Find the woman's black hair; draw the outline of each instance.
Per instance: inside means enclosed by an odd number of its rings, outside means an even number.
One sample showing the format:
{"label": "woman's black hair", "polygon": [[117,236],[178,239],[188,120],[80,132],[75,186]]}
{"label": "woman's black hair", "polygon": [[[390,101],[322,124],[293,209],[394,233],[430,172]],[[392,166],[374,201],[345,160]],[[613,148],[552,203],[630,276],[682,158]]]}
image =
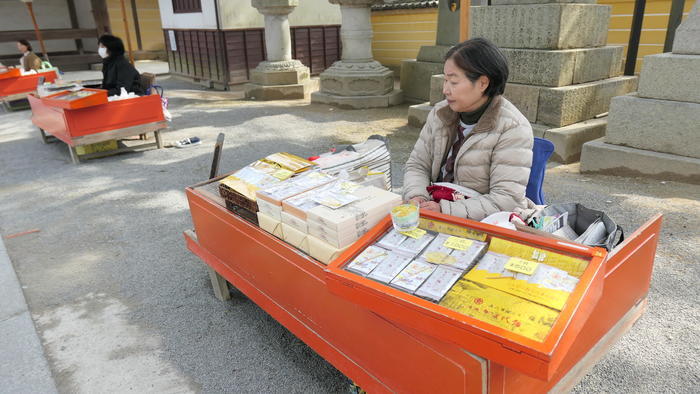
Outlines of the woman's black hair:
{"label": "woman's black hair", "polygon": [[28,40],[24,39],[21,39],[17,41],[17,42],[26,47],[27,47],[28,51],[32,52],[32,47]]}
{"label": "woman's black hair", "polygon": [[98,40],[98,44],[102,44],[103,46],[107,48],[110,57],[122,56],[125,52],[123,41],[119,38],[115,36],[107,34],[103,34],[105,35],[100,36]]}
{"label": "woman's black hair", "polygon": [[445,56],[445,60],[452,59],[459,68],[463,70],[465,75],[470,81],[474,82],[483,75],[489,77],[489,85],[484,94],[492,97],[504,93],[505,88],[509,73],[507,61],[500,49],[490,41],[484,38],[472,38],[456,45],[449,50]]}

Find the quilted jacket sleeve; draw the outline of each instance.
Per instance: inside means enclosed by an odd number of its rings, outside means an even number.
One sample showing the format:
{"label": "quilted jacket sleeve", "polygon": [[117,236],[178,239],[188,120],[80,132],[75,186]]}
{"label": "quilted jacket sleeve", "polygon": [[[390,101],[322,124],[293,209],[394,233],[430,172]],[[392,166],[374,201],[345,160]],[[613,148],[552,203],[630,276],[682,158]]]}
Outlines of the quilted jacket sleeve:
{"label": "quilted jacket sleeve", "polygon": [[525,208],[526,201],[525,192],[529,178],[532,161],[533,134],[530,124],[515,123],[501,134],[498,141],[494,147],[491,156],[489,192],[478,197],[453,202],[444,200],[440,202],[442,212],[446,214],[476,220],[481,220],[491,214],[501,211],[511,211],[517,208]]}

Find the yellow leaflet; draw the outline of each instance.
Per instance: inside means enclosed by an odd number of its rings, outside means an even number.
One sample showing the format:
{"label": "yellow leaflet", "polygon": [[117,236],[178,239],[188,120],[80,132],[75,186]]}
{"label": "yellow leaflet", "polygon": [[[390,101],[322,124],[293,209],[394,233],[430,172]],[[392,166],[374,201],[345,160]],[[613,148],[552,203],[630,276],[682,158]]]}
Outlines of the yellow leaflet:
{"label": "yellow leaflet", "polygon": [[291,177],[294,173],[291,171],[284,169],[279,169],[272,174],[274,177],[283,181]]}
{"label": "yellow leaflet", "polygon": [[423,237],[427,232],[426,231],[419,228],[406,232],[401,232],[401,234],[417,239],[419,239]]}
{"label": "yellow leaflet", "polygon": [[516,272],[522,273],[528,275],[532,275],[535,271],[539,263],[529,261],[515,257],[511,257],[505,265],[505,269]]}
{"label": "yellow leaflet", "polygon": [[467,250],[473,243],[474,241],[463,238],[451,236],[444,242],[443,246],[453,249],[460,250]]}
{"label": "yellow leaflet", "polygon": [[570,294],[565,291],[546,288],[533,283],[518,279],[479,269],[473,269],[465,275],[464,278],[482,285],[488,286],[505,292],[549,307],[561,311],[563,308]]}
{"label": "yellow leaflet", "polygon": [[427,261],[436,264],[442,264],[451,265],[457,262],[456,257],[447,254],[443,252],[427,252],[424,256]]}
{"label": "yellow leaflet", "polygon": [[486,234],[461,226],[424,218],[419,218],[419,227],[424,229],[447,234],[480,241],[485,241],[487,236]]}
{"label": "yellow leaflet", "polygon": [[546,264],[565,271],[569,274],[578,278],[582,275],[588,265],[588,261],[578,258],[557,253],[505,240],[500,238],[492,237],[489,246],[489,251],[493,252]]}
{"label": "yellow leaflet", "polygon": [[458,312],[531,339],[541,342],[545,340],[558,316],[558,312],[551,309],[489,287],[482,286],[461,278],[452,288],[439,304],[443,306]]}

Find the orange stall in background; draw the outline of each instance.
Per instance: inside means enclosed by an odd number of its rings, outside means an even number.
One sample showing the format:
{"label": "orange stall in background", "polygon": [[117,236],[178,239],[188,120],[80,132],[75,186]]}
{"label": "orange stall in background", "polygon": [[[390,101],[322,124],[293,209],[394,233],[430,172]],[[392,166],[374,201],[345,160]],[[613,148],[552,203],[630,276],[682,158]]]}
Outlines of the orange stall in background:
{"label": "orange stall in background", "polygon": [[37,88],[39,78],[44,77],[45,82],[54,82],[57,78],[57,73],[53,70],[46,72],[40,72],[35,74],[21,75],[21,71],[17,68],[13,68],[4,73],[0,73],[0,98],[7,98],[10,96],[34,92]]}

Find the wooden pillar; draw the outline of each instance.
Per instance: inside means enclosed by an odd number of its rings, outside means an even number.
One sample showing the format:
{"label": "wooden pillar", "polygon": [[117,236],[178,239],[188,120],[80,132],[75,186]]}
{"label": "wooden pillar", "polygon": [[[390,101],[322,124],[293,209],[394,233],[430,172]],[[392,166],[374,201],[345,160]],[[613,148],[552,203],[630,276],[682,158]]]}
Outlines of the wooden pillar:
{"label": "wooden pillar", "polygon": [[[74,0],[67,0],[67,2],[71,24],[72,29],[79,29],[79,24],[78,22]],[[84,53],[83,43],[80,38],[76,38],[75,41],[76,48],[79,53],[82,54]]]}
{"label": "wooden pillar", "polygon": [[469,38],[469,21],[471,1],[469,0],[460,0],[460,11],[459,9],[460,17],[460,34],[459,39],[461,43]]}
{"label": "wooden pillar", "polygon": [[131,4],[132,16],[137,43],[137,47],[139,51],[143,50],[139,21],[137,9],[136,0],[131,0]]}
{"label": "wooden pillar", "polygon": [[91,0],[92,11],[98,35],[109,34],[111,33],[109,18],[108,8],[105,0]]}

